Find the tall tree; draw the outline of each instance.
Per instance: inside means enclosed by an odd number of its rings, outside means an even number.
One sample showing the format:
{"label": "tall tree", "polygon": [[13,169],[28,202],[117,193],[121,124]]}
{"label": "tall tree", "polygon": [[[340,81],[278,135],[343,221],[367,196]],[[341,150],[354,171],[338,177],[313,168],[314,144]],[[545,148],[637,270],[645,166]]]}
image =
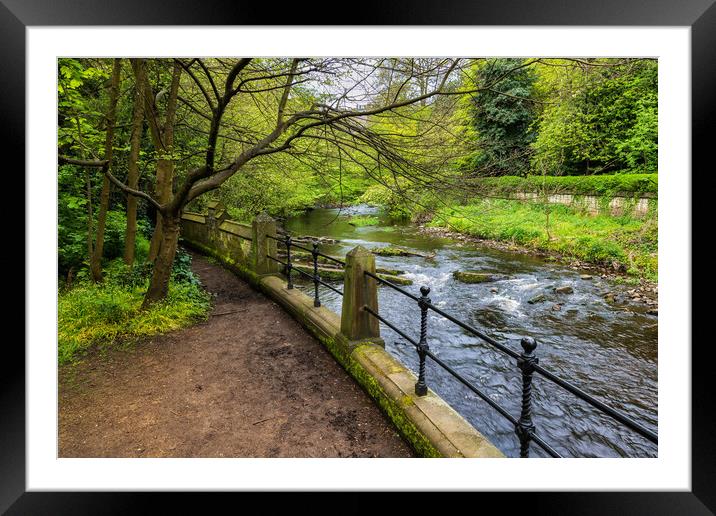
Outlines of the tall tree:
{"label": "tall tree", "polygon": [[[128,160],[128,168],[127,183],[128,187],[136,190],[138,186],[139,175],[138,164],[140,152],[144,113],[145,66],[142,59],[132,59],[132,64],[135,74],[135,91],[131,124],[130,149]],[[127,195],[127,217],[125,237],[124,262],[128,265],[133,265],[135,255],[137,224],[137,200],[135,196]]]}
{"label": "tall tree", "polygon": [[[171,197],[174,174],[174,137],[179,85],[182,72],[182,68],[177,60],[173,62],[171,81],[169,88],[165,88],[154,94],[145,73],[141,80],[143,87],[143,98],[151,137],[157,157],[156,174],[156,180],[154,194],[157,200],[163,204],[168,203]],[[161,210],[157,210],[155,230],[152,236],[149,254],[149,260],[154,261],[159,253],[164,231],[163,216]],[[166,105],[163,123],[160,118],[159,107],[166,97]]]}
{"label": "tall tree", "polygon": [[[103,158],[106,162],[105,168],[110,171],[113,154],[113,147],[119,89],[121,77],[121,59],[115,58],[113,62],[113,66],[109,90],[109,98],[105,122],[106,129],[105,134],[104,154]],[[104,248],[104,236],[107,213],[109,208],[110,182],[106,175],[103,180],[99,209],[97,217],[96,242],[90,256],[90,268],[92,280],[96,282],[102,280],[102,273],[101,264]]]}
{"label": "tall tree", "polygon": [[481,176],[515,175],[522,176],[528,174],[530,159],[530,145],[534,139],[535,132],[532,126],[536,113],[534,101],[532,97],[536,75],[532,66],[533,60],[527,61],[523,59],[500,58],[497,59],[478,60],[470,71],[467,81],[472,84],[487,84],[492,86],[476,93],[466,100],[465,115],[468,133],[473,140],[474,149],[464,162],[463,167],[468,173]]}

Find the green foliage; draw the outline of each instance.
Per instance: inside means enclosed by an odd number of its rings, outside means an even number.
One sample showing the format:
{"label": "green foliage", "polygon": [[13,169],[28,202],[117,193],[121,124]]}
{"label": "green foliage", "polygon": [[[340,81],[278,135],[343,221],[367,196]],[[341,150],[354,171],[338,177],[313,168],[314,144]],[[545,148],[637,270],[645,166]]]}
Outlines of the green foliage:
{"label": "green foliage", "polygon": [[257,214],[265,211],[274,216],[288,216],[298,213],[315,204],[320,194],[316,190],[313,178],[306,179],[290,172],[287,173],[270,167],[252,167],[244,172],[233,177],[221,188],[220,196],[233,220],[249,221]]}
{"label": "green foliage", "polygon": [[60,293],[58,300],[58,361],[62,364],[76,360],[94,346],[104,347],[131,343],[141,338],[179,329],[205,317],[210,308],[210,296],[201,288],[195,277],[189,278],[185,270],[188,255],[182,254],[175,267],[167,298],[145,310],[140,310],[151,269],[147,264],[137,264],[133,267],[128,267],[120,260],[115,260],[106,266],[104,282],[97,285],[85,280],[74,288]]}
{"label": "green foliage", "polygon": [[658,194],[658,174],[624,174],[577,176],[537,176],[533,175],[525,177],[506,176],[493,178],[478,178],[470,181],[471,186],[482,192],[494,195],[521,192],[543,192],[560,193],[582,195],[592,195],[601,196],[609,199],[618,193],[636,195],[648,193],[653,194]]}
{"label": "green foliage", "polygon": [[[71,268],[76,272],[87,264],[89,258],[87,254],[87,227],[86,198],[74,194],[82,187],[72,183],[83,182],[74,173],[75,167],[60,167],[59,172],[58,241],[58,270],[60,275],[65,275]],[[112,210],[107,212],[105,227],[104,249],[103,258],[105,262],[123,256],[125,244],[126,220],[126,214],[122,211]],[[149,242],[145,236],[150,231],[149,224],[145,219],[137,219],[138,232],[136,238],[136,257],[138,261],[145,259],[149,251]],[[93,228],[98,223],[94,217]]]}
{"label": "green foliage", "polygon": [[653,60],[638,60],[617,66],[602,66],[615,63],[615,59],[600,59],[592,66],[573,67],[563,60],[549,60],[551,66],[540,66],[539,90],[546,103],[540,117],[538,135],[533,145],[535,153],[532,163],[535,168],[545,168],[550,174],[592,174],[624,169],[645,173],[657,172],[657,62]]}
{"label": "green foliage", "polygon": [[[589,216],[567,206],[552,205],[496,199],[473,200],[469,205],[439,209],[431,225],[443,226],[481,238],[509,241],[532,248],[552,251],[601,265],[615,266],[633,275],[656,280],[658,271],[656,217],[655,212],[643,220],[627,216],[617,217],[606,215]],[[547,226],[547,211],[551,223]]]}
{"label": "green foliage", "polygon": [[192,256],[182,248],[178,248],[174,260],[172,272],[172,281],[199,286],[200,282],[191,269],[192,260]]}
{"label": "green foliage", "polygon": [[522,59],[501,58],[479,61],[472,69],[472,74],[466,85],[467,89],[486,88],[469,97],[463,109],[468,135],[473,139],[475,148],[461,163],[461,167],[470,172],[476,171],[480,175],[525,175],[529,169],[529,156],[530,146],[535,136],[532,126],[536,113],[532,97],[536,75],[534,68],[529,66],[520,68],[526,61]]}
{"label": "green foliage", "polygon": [[94,152],[99,153],[102,147],[103,133],[97,129],[97,122],[103,115],[100,109],[101,87],[109,76],[108,70],[95,66],[89,65],[88,60],[83,60],[68,58],[60,58],[58,64],[58,147],[65,152],[70,152],[80,156],[88,152]]}
{"label": "green foliage", "polygon": [[358,227],[370,226],[374,226],[379,224],[379,218],[375,216],[360,215],[358,216],[354,216],[350,218],[348,222],[352,225]]}
{"label": "green foliage", "polygon": [[396,188],[389,188],[381,184],[375,184],[368,187],[361,197],[359,197],[358,201],[366,204],[383,207],[390,217],[397,220],[410,219],[416,203],[410,203],[409,199],[410,193]]}

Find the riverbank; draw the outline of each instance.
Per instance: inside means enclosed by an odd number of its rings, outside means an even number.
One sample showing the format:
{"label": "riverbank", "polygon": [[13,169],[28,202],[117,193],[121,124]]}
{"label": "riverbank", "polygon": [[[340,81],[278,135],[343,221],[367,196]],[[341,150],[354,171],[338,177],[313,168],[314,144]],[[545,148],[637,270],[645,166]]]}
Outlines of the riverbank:
{"label": "riverbank", "polygon": [[596,265],[606,270],[654,283],[658,282],[658,224],[656,210],[651,210],[643,219],[630,216],[592,215],[566,206],[498,199],[477,199],[466,205],[445,207],[437,210],[427,225],[445,228],[455,232],[486,240],[509,242],[536,252],[547,253],[548,256],[565,257],[585,263]]}
{"label": "riverbank", "polygon": [[622,270],[617,270],[612,266],[591,263],[574,257],[551,250],[539,249],[511,242],[477,237],[439,226],[418,225],[419,232],[429,235],[453,239],[463,243],[476,244],[507,252],[540,257],[566,266],[587,276],[593,275],[608,279],[613,282],[626,284],[632,287],[624,293],[604,292],[604,298],[614,303],[625,301],[627,296],[631,301],[648,305],[655,316],[658,310],[658,281],[630,276]]}

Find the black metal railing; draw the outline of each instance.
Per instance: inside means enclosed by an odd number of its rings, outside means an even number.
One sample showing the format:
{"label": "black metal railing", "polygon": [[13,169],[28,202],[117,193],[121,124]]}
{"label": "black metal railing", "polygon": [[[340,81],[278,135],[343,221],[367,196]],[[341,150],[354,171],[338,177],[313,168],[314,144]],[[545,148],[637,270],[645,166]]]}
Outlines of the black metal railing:
{"label": "black metal railing", "polygon": [[[265,255],[270,259],[284,266],[284,273],[287,278],[287,289],[294,289],[292,274],[294,270],[300,274],[312,280],[314,284],[314,307],[321,307],[319,285],[322,285],[337,293],[342,296],[343,292],[323,280],[319,274],[318,261],[319,256],[345,266],[345,262],[320,252],[318,242],[312,242],[312,248],[305,247],[294,242],[290,235],[286,235],[282,238],[267,234],[266,236],[284,245],[286,249],[286,263],[269,254]],[[313,274],[306,272],[295,266],[292,262],[291,249],[293,247],[304,250],[311,253]]]}
{"label": "black metal railing", "polygon": [[[417,296],[371,272],[365,271],[365,274],[382,284],[390,287],[418,303],[421,312],[420,329],[420,336],[418,341],[410,337],[368,306],[363,305],[363,310],[375,317],[416,348],[419,360],[418,377],[415,387],[415,393],[419,396],[425,396],[428,392],[424,359],[429,358],[477,395],[514,425],[516,435],[520,444],[520,457],[528,457],[531,441],[536,444],[552,457],[561,457],[558,453],[538,435],[532,416],[532,388],[534,373],[536,372],[634,431],[651,442],[657,444],[658,435],[621,412],[603,403],[581,389],[539,365],[539,360],[535,353],[537,342],[531,337],[521,338],[522,353],[517,352],[433,305],[429,297],[430,290],[427,286],[420,287],[421,297]],[[477,387],[433,354],[428,346],[427,323],[427,310],[433,311],[481,339],[500,351],[515,359],[522,376],[521,403],[520,417],[516,418]]]}

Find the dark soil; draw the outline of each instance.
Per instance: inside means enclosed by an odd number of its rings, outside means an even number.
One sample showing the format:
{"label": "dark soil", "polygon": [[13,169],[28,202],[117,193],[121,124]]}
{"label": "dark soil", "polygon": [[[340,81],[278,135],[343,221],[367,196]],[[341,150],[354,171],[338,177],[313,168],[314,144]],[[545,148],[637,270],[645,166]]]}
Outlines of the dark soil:
{"label": "dark soil", "polygon": [[138,343],[129,349],[94,352],[78,364],[63,366],[59,372],[59,457],[410,457],[415,455],[386,417],[316,339],[308,335],[285,311],[229,272],[194,253],[193,268],[209,292],[215,294],[215,306],[208,320],[192,327]]}

